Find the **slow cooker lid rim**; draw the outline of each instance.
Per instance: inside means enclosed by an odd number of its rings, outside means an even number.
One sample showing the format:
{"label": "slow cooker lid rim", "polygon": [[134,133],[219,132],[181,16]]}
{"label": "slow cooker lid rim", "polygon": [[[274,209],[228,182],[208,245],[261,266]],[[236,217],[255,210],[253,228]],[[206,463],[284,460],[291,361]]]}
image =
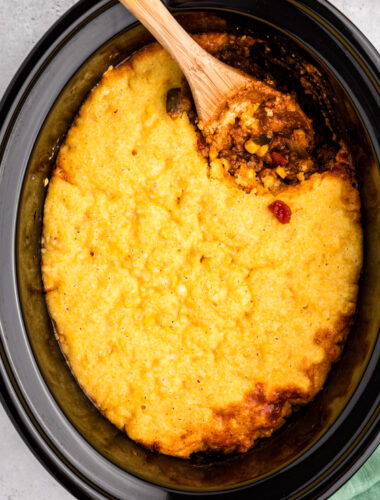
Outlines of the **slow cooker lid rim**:
{"label": "slow cooker lid rim", "polygon": [[372,77],[376,80],[377,85],[380,85],[380,55],[374,46],[358,27],[344,14],[327,0],[286,0],[289,2],[301,6],[307,6],[307,10],[314,12],[317,16],[325,21],[329,25],[332,30],[342,36],[360,56],[361,58],[365,58],[365,64],[371,68]]}
{"label": "slow cooker lid rim", "polygon": [[[35,418],[21,395],[22,400],[17,396],[13,381],[7,379],[3,371],[8,372],[3,359],[2,352],[0,350],[0,402],[8,417],[12,422],[20,437],[36,458],[47,471],[64,487],[79,498],[94,498],[93,493],[100,489],[86,478],[75,468],[67,465],[68,463],[56,448],[51,441],[39,427],[38,422],[33,422]],[[111,498],[104,491],[102,496],[96,498],[103,499]],[[85,493],[89,485],[92,488],[91,495]]]}
{"label": "slow cooker lid rim", "polygon": [[[380,86],[380,57],[379,53],[374,46],[362,32],[358,27],[353,24],[351,20],[327,0],[286,0],[286,2],[300,9],[308,16],[313,13],[317,20],[321,20],[329,26],[331,34],[340,34],[344,39],[360,57],[365,59],[366,66],[370,67],[372,76]],[[192,0],[163,0],[166,5],[172,10],[178,9],[182,10],[202,8],[210,8],[215,9],[220,8],[224,9],[228,6],[229,9],[236,9],[248,13],[253,10],[249,7],[242,9],[237,5],[235,0],[220,0],[216,1]],[[377,61],[377,66],[374,62]]]}

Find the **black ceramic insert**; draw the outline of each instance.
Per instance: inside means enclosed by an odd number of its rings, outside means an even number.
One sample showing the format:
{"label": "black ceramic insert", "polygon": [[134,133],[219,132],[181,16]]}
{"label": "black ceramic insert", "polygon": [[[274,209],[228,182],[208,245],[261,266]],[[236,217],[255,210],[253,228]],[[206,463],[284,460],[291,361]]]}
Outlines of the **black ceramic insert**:
{"label": "black ceramic insert", "polygon": [[[267,500],[285,498],[327,498],[357,470],[379,443],[379,397],[380,377],[378,332],[380,323],[380,179],[379,54],[349,21],[324,0],[265,0],[175,1],[167,2],[188,31],[226,30],[260,37],[287,66],[263,58],[260,50],[252,51],[252,57],[274,75],[280,84],[296,92],[306,112],[314,118],[328,140],[334,140],[321,115],[329,116],[335,127],[350,145],[357,163],[362,205],[365,249],[357,317],[340,362],[333,368],[324,390],[311,404],[294,414],[274,436],[261,442],[248,453],[207,461],[195,457],[189,461],[155,454],[136,445],[101,416],[77,386],[60,353],[45,306],[40,273],[40,243],[42,212],[46,190],[44,181],[50,175],[58,148],[82,101],[110,64],[117,64],[134,51],[151,40],[150,36],[118,2],[106,0],[82,0],[63,16],[30,54],[11,84],[0,105],[0,389],[2,401],[18,430],[36,455],[52,474],[78,498],[157,499],[215,495],[219,498],[255,498]],[[304,61],[313,64],[321,73],[315,95],[306,94],[300,82],[300,68]]]}

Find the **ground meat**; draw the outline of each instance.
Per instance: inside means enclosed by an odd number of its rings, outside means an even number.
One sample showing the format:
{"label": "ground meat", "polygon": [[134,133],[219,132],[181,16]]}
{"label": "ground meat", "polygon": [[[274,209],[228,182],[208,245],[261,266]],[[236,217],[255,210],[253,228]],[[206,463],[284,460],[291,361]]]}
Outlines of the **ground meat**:
{"label": "ground meat", "polygon": [[[297,182],[317,169],[312,154],[314,143],[314,135],[311,122],[302,111],[293,96],[281,93],[259,80],[253,80],[252,87],[236,95],[227,103],[225,108],[217,119],[211,123],[198,123],[203,134],[205,146],[208,146],[208,155],[210,163],[221,163],[228,173],[241,188],[248,192],[252,191],[275,190],[284,182]],[[273,175],[279,178],[280,182],[275,179],[269,180],[268,169],[273,170]]]}
{"label": "ground meat", "polygon": [[301,109],[294,95],[278,91],[275,87],[274,80],[250,59],[250,50],[255,43],[260,42],[250,37],[223,33],[216,33],[211,35],[194,35],[195,40],[205,49],[220,60],[253,76],[252,87],[238,93],[228,101],[217,119],[210,123],[198,122],[189,87],[185,81],[182,86],[179,110],[169,113],[174,119],[185,110],[197,127],[197,144],[201,155],[208,159],[211,177],[228,177],[246,192],[262,193],[269,191],[276,194],[283,186],[302,181],[314,172],[334,169],[339,170],[337,164],[342,165],[347,172],[350,159],[345,160],[344,152],[339,161],[336,159],[337,149],[330,146],[322,146],[316,152],[312,122]]}

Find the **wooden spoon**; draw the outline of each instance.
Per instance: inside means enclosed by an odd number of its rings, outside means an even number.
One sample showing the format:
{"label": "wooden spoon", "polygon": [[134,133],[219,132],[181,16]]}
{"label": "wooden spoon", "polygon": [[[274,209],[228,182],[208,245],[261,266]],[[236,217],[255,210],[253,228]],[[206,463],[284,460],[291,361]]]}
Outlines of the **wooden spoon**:
{"label": "wooden spoon", "polygon": [[238,90],[246,87],[252,80],[245,74],[221,62],[202,49],[178,23],[165,7],[160,0],[119,0],[123,5],[149,30],[158,41],[171,55],[177,62],[185,75],[192,91],[199,118],[206,123],[217,117],[219,111],[226,102],[228,98]]}

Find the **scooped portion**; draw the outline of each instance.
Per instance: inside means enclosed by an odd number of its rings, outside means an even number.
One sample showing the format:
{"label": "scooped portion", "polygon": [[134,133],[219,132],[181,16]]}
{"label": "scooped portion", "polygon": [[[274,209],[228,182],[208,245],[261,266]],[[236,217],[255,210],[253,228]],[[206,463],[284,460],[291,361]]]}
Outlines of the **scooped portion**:
{"label": "scooped portion", "polygon": [[[210,176],[214,178],[224,178],[234,183],[248,193],[262,194],[266,192],[277,193],[287,186],[309,178],[314,173],[333,169],[342,159],[348,172],[353,178],[353,169],[350,156],[345,145],[340,142],[340,149],[324,143],[321,137],[316,145],[312,121],[305,114],[298,103],[294,94],[278,90],[272,77],[249,58],[250,52],[257,42],[263,43],[250,37],[223,33],[214,33],[207,35],[194,35],[196,41],[220,60],[250,75],[251,86],[239,90],[228,100],[215,118],[210,122],[198,121],[187,81],[183,80],[181,87],[170,89],[167,95],[167,112],[174,120],[185,111],[198,128],[198,149],[209,162]],[[309,66],[303,71],[310,71]]]}
{"label": "scooped portion", "polygon": [[[246,452],[258,438],[270,436],[292,411],[293,406],[307,403],[321,390],[332,363],[339,359],[355,310],[362,256],[359,194],[353,185],[348,156],[343,163],[334,158],[331,162],[340,166],[284,186],[277,192],[243,189],[229,172],[218,178],[199,148],[200,132],[191,106],[174,117],[166,112],[168,90],[183,87],[183,76],[178,66],[157,43],[143,48],[117,68],[110,68],[85,101],[60,150],[45,202],[42,248],[42,274],[48,307],[56,328],[57,340],[78,383],[104,415],[130,438],[155,451],[188,459],[194,452]],[[260,117],[256,130],[251,122],[245,122],[242,146],[263,133],[271,137],[267,152],[256,161],[264,163],[266,156],[276,151],[291,161],[293,143],[301,144],[295,130],[305,131],[305,156],[313,137],[309,122],[297,106],[291,111],[293,100],[279,97],[278,109],[272,118],[259,106],[253,114]],[[227,159],[234,165],[232,155],[243,151],[234,138]],[[281,120],[285,113],[291,113],[294,130],[286,129]],[[212,48],[215,35],[202,35],[202,40]],[[216,149],[218,159],[223,160],[225,148]],[[280,148],[279,143],[280,131],[286,139]],[[245,49],[236,42],[235,54]]]}
{"label": "scooped portion", "polygon": [[259,193],[268,189],[275,190],[280,188],[282,180],[300,181],[318,169],[311,155],[314,144],[314,134],[311,122],[302,111],[293,96],[279,92],[265,83],[254,79],[250,87],[239,92],[230,99],[218,117],[211,123],[198,123],[205,140],[200,149],[205,149],[210,163],[211,175],[229,174],[236,184],[247,192]]}

